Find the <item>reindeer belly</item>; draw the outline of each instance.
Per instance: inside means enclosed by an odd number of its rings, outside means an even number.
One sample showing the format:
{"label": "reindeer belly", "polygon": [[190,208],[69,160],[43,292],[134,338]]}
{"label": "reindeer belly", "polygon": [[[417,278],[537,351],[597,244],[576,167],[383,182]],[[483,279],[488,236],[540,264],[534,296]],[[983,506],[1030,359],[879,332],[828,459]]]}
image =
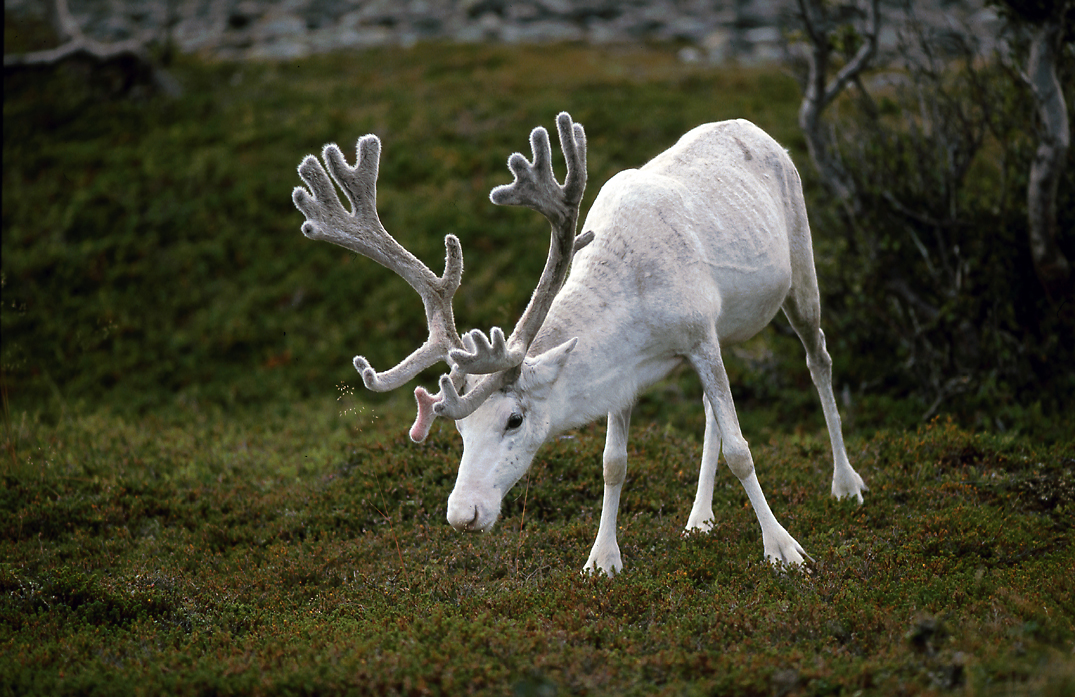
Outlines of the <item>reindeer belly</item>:
{"label": "reindeer belly", "polygon": [[762,330],[774,317],[783,303],[791,286],[791,272],[789,266],[785,268],[775,267],[759,270],[751,274],[745,274],[740,278],[724,276],[721,280],[720,302],[716,317],[716,331],[722,347],[746,341]]}

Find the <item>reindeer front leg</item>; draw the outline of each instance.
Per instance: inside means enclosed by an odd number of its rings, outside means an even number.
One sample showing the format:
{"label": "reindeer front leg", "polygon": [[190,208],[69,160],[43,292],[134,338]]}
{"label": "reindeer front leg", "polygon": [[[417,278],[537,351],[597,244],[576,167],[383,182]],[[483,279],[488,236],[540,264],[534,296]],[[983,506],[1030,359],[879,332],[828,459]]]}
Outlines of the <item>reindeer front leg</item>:
{"label": "reindeer front leg", "polygon": [[617,518],[620,495],[626,474],[627,456],[626,444],[632,407],[628,406],[623,412],[609,412],[603,463],[604,491],[599,531],[583,572],[601,571],[610,577],[622,570],[622,563],[616,535],[617,529]]}
{"label": "reindeer front leg", "polygon": [[708,398],[703,398],[706,421],[698,486],[694,503],[685,528],[685,533],[701,532],[705,533],[711,530],[714,517],[712,507],[715,479],[721,446],[720,430]]}

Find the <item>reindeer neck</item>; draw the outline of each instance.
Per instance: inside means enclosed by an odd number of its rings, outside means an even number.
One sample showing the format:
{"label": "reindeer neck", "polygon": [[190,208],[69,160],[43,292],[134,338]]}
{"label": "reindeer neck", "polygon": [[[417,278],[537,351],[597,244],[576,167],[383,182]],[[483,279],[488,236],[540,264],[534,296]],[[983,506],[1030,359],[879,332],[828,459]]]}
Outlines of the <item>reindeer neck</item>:
{"label": "reindeer neck", "polygon": [[583,283],[572,283],[570,279],[557,297],[529,352],[530,356],[536,356],[575,337],[579,340],[549,397],[556,402],[550,411],[554,433],[571,429],[618,411],[633,403],[639,391],[664,376],[678,361],[667,357],[651,355],[652,344],[638,327],[638,320],[622,302],[614,302],[625,295],[605,284],[599,292]]}

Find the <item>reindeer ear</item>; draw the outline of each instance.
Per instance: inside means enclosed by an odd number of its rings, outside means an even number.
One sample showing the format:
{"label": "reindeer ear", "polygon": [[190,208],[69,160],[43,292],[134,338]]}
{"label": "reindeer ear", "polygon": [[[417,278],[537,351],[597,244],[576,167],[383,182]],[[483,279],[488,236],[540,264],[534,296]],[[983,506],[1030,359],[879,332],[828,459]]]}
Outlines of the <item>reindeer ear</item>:
{"label": "reindeer ear", "polygon": [[535,357],[526,359],[521,380],[523,387],[533,393],[538,393],[551,386],[557,379],[571,352],[577,344],[579,338],[575,337]]}

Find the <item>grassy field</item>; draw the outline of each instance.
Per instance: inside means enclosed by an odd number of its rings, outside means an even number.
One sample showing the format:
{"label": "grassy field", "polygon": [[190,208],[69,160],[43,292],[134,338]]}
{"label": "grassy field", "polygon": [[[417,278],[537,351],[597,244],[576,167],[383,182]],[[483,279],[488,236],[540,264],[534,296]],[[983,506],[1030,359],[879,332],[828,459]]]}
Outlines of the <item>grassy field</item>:
{"label": "grassy field", "polygon": [[[697,123],[745,115],[786,144],[814,188],[795,122],[798,88],[778,70],[712,69],[678,65],[671,47],[622,49],[417,46],[414,50],[345,54],[288,64],[231,64],[182,59],[171,68],[186,96],[114,98],[84,72],[5,76],[2,287],[4,432],[0,466],[0,694],[885,694],[1070,694],[1075,688],[1074,422],[1032,413],[1005,434],[972,433],[943,418],[915,427],[916,406],[857,397],[844,407],[851,459],[871,488],[863,507],[827,497],[832,458],[800,347],[780,331],[769,331],[730,361],[733,384],[762,485],[776,514],[816,560],[804,570],[776,570],[763,562],[759,527],[734,476],[719,473],[712,533],[682,538],[700,458],[702,418],[697,385],[684,375],[646,395],[634,420],[619,536],[627,572],[611,580],[580,575],[598,524],[604,425],[596,424],[545,446],[525,479],[508,495],[500,524],[485,536],[458,535],[443,519],[461,447],[453,428],[441,423],[421,446],[405,440],[412,408],[408,391],[377,398],[363,391],[348,359],[361,351],[376,365],[392,364],[423,340],[420,305],[403,283],[366,259],[303,239],[290,197],[302,156],[336,140],[350,153],[357,136],[374,131],[384,140],[378,202],[387,229],[435,268],[447,231],[461,238],[468,266],[455,306],[462,327],[512,324],[544,262],[548,226],[536,214],[489,205],[488,189],[511,179],[503,163],[533,128],[566,109],[588,129],[590,183],[583,209],[613,172],[645,162]],[[823,283],[826,272],[825,230],[817,230]]]}
{"label": "grassy field", "polygon": [[0,689],[15,694],[748,694],[1068,694],[1075,685],[1072,526],[1074,447],[1037,448],[1014,439],[974,436],[939,421],[919,431],[852,437],[851,457],[872,488],[863,507],[827,497],[830,457],[823,433],[753,442],[760,479],[778,516],[816,560],[806,571],[779,571],[762,562],[760,532],[735,478],[725,470],[717,480],[714,530],[705,536],[680,537],[691,502],[701,444],[654,423],[636,425],[619,532],[627,572],[613,579],[580,576],[599,519],[602,427],[592,427],[545,447],[525,480],[507,497],[503,518],[491,534],[457,534],[443,520],[459,452],[458,436],[443,424],[423,446],[405,441],[403,419],[382,418],[346,398],[339,404],[312,401],[281,414],[236,420],[221,410],[125,419],[101,412],[45,426],[28,422],[13,426],[17,447],[5,455],[0,578]]}

